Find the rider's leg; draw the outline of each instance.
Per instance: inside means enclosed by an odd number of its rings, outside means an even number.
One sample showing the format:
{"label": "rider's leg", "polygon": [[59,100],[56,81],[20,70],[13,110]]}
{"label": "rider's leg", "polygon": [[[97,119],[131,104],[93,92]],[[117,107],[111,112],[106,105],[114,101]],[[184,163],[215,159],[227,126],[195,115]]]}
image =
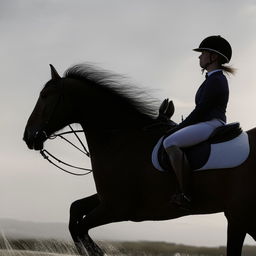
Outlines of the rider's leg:
{"label": "rider's leg", "polygon": [[212,134],[213,130],[219,126],[224,125],[218,120],[214,119],[207,122],[203,122],[189,126],[183,128],[172,134],[164,139],[163,144],[166,151],[168,155],[173,169],[176,175],[180,189],[181,193],[180,195],[175,197],[178,204],[182,204],[182,201],[186,202],[190,201],[189,197],[190,193],[190,177],[191,171],[186,156],[180,148],[187,147],[198,144],[208,139],[211,134]]}
{"label": "rider's leg", "polygon": [[217,119],[213,119],[213,120],[202,122],[192,125],[185,127],[166,137],[163,143],[165,148],[175,145],[179,147],[184,148],[192,146],[200,143],[207,140],[214,130],[216,128],[223,125],[223,123]]}
{"label": "rider's leg", "polygon": [[180,191],[180,194],[175,195],[175,197],[173,198],[176,203],[181,205],[182,204],[188,202],[189,204],[190,200],[190,178],[191,172],[190,167],[185,154],[184,153],[178,146],[174,145],[167,148],[166,149],[167,155],[168,153],[169,158],[172,168],[176,175]]}

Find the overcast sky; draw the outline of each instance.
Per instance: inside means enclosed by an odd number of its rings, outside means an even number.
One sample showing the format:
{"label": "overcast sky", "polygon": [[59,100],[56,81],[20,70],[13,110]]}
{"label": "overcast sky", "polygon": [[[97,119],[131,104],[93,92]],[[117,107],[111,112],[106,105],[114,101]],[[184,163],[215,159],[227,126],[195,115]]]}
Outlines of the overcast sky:
{"label": "overcast sky", "polygon": [[[131,82],[149,90],[152,95],[160,101],[167,96],[173,100],[176,108],[174,121],[179,122],[182,114],[186,117],[193,108],[195,92],[204,79],[198,64],[198,53],[191,51],[208,35],[222,35],[232,44],[233,50],[232,66],[237,68],[237,75],[229,77],[230,89],[230,101],[227,114],[229,122],[240,121],[242,126],[246,130],[256,126],[254,114],[256,107],[256,81],[255,76],[256,36],[254,32],[256,25],[256,0],[246,0],[128,0],[0,0],[0,25],[1,41],[0,54],[1,58],[0,65],[1,70],[0,83],[1,92],[0,109],[1,124],[0,143],[1,174],[0,181],[0,217],[34,221],[67,222],[69,207],[72,201],[89,195],[95,192],[94,184],[91,176],[80,178],[63,174],[47,163],[37,152],[29,151],[22,140],[23,130],[42,87],[50,78],[49,63],[53,63],[61,75],[72,64],[84,62],[92,62],[98,66],[129,77]],[[226,223],[222,214],[207,216],[188,217],[164,222],[135,224],[129,223],[109,225],[91,232],[97,237],[129,239],[156,240],[202,245],[214,245],[225,244],[226,230]],[[90,164],[88,160],[84,160],[86,166]],[[55,143],[55,150],[59,151]]]}

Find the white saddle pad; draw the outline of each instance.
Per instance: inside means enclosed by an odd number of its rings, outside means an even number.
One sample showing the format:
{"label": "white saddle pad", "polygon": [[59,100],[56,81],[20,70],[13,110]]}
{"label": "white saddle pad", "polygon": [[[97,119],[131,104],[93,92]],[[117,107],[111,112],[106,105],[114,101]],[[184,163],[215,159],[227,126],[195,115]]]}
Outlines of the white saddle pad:
{"label": "white saddle pad", "polygon": [[250,150],[248,136],[246,132],[243,132],[243,133],[234,139],[226,142],[214,144],[211,144],[211,152],[208,160],[206,164],[201,168],[196,170],[197,171],[213,169],[226,168],[232,168],[236,167],[240,165],[248,158]]}

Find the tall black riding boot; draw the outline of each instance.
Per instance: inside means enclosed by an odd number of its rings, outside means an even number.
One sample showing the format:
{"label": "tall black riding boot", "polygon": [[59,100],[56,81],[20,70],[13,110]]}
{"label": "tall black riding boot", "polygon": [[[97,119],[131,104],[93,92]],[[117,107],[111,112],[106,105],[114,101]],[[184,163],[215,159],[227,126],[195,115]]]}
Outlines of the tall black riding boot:
{"label": "tall black riding boot", "polygon": [[174,203],[184,208],[189,208],[190,202],[191,204],[190,193],[190,180],[191,170],[187,159],[185,154],[184,153],[179,147],[175,146],[171,146],[165,149],[167,153],[172,167],[174,172],[175,172],[178,182],[180,190],[180,193],[173,196],[172,201]]}

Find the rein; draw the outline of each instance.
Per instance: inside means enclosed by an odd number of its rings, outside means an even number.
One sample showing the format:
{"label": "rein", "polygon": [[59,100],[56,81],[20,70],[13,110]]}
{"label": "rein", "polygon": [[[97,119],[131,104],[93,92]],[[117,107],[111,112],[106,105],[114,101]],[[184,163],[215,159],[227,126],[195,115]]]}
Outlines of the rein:
{"label": "rein", "polygon": [[[47,150],[46,149],[42,149],[41,151],[40,149],[40,153],[43,157],[45,159],[51,164],[58,168],[59,169],[69,174],[77,176],[84,176],[89,174],[93,171],[91,169],[75,166],[67,163],[61,160],[52,154]],[[72,131],[61,132],[63,133],[54,134],[47,138],[52,140],[58,137],[62,139],[88,157],[90,157],[90,153],[89,152],[77,134],[85,131],[81,130],[74,130],[71,125],[68,125],[71,130]],[[74,134],[77,139],[81,145],[82,145],[83,149],[80,148],[73,143],[63,136],[69,134]],[[86,171],[83,173],[77,173],[69,171],[65,169],[53,161],[59,162],[57,163],[76,169]],[[51,158],[55,160],[51,160],[51,159]]]}
{"label": "rein", "polygon": [[[45,159],[51,164],[58,168],[59,169],[69,174],[77,176],[84,176],[90,174],[92,171],[92,169],[85,168],[76,166],[69,164],[53,155],[48,150],[44,149],[40,150],[40,153],[43,157]],[[74,130],[71,125],[68,125],[71,131],[68,131],[60,133],[54,134],[48,137],[48,139],[52,140],[57,138],[58,137],[62,139],[82,153],[86,155],[88,157],[90,157],[90,154],[88,150],[77,134],[78,133],[82,133],[85,131],[83,130]],[[151,124],[148,125],[142,128],[142,131],[147,132],[151,131],[160,126],[170,126],[174,124],[174,122],[170,123],[158,121],[158,122]],[[74,134],[77,139],[81,145],[82,149],[77,146],[69,140],[63,136],[68,134]],[[65,169],[53,161],[59,162],[58,163],[71,168],[86,171],[83,173],[77,173],[69,171]],[[120,131],[122,131],[118,129],[116,130],[112,129],[114,130],[110,130],[111,132],[116,131],[114,132]]]}

